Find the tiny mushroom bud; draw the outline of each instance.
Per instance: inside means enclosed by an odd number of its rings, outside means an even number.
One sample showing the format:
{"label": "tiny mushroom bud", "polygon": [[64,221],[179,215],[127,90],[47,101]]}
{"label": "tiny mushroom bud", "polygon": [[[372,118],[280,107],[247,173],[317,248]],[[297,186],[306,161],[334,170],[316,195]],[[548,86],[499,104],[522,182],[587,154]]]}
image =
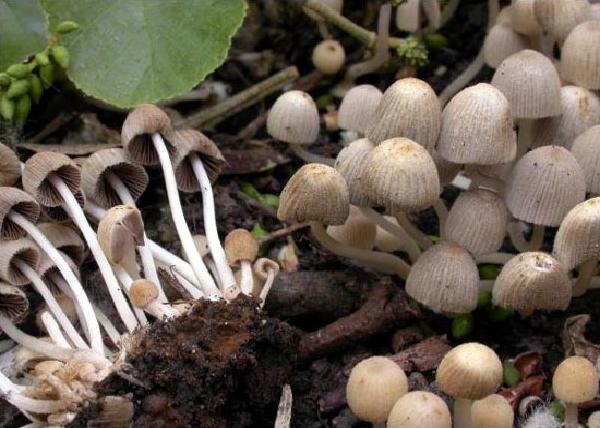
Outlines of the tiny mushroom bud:
{"label": "tiny mushroom bud", "polygon": [[252,264],[257,256],[259,248],[258,243],[251,233],[244,229],[235,229],[226,236],[224,243],[225,252],[230,265],[235,266],[239,265],[241,268],[241,273],[240,288],[242,292],[247,295],[251,295],[253,288],[253,279]]}
{"label": "tiny mushroom bud", "polygon": [[159,294],[157,285],[152,282],[145,279],[137,279],[132,283],[130,288],[128,292],[128,295],[133,305],[138,308],[145,308],[157,299]]}
{"label": "tiny mushroom bud", "polygon": [[266,299],[276,277],[279,272],[279,267],[278,263],[272,260],[265,258],[260,258],[255,261],[254,267],[254,271],[261,280],[262,282],[262,287],[260,291],[259,297],[261,301],[261,307],[265,305]]}
{"label": "tiny mushroom bud", "polygon": [[404,395],[396,402],[389,415],[387,422],[387,428],[451,428],[452,424],[450,412],[445,402],[438,396],[429,392],[423,391],[413,391]]}
{"label": "tiny mushroom bud", "polygon": [[586,191],[595,195],[600,195],[600,124],[589,128],[575,139],[570,151],[574,156],[581,167],[585,176],[586,186]]}
{"label": "tiny mushroom bud", "polygon": [[350,374],[346,388],[346,396],[349,407],[356,416],[362,420],[375,424],[384,424],[397,400],[408,392],[408,382],[404,371],[393,361],[384,357],[375,356],[364,360],[354,366]]}
{"label": "tiny mushroom bud", "polygon": [[483,49],[483,53],[486,64],[493,68],[497,68],[506,58],[522,50],[529,48],[529,43],[526,37],[514,31],[510,25],[496,23],[489,31],[484,41]]}
{"label": "tiny mushroom bud", "polygon": [[371,85],[366,84],[356,86],[350,89],[344,96],[338,110],[338,125],[343,129],[356,132],[363,135],[372,119],[383,95],[379,89]]}
{"label": "tiny mushroom bud", "polygon": [[312,62],[317,70],[326,75],[333,75],[339,72],[345,63],[346,57],[345,51],[342,45],[336,40],[328,39],[330,40],[325,40],[316,45],[312,53]]}
{"label": "tiny mushroom bud", "polygon": [[19,159],[13,151],[8,147],[0,143],[0,186],[11,186],[21,177],[21,168]]}
{"label": "tiny mushroom bud", "polygon": [[514,412],[512,407],[504,397],[498,394],[493,394],[481,399],[473,402],[471,406],[471,419],[473,428],[513,428],[514,422]]}
{"label": "tiny mushroom bud", "polygon": [[600,21],[595,20],[582,23],[575,27],[567,37],[562,47],[561,56],[561,75],[568,81],[585,88],[594,90],[600,88],[600,47],[597,41],[600,36]]}
{"label": "tiny mushroom bud", "polygon": [[560,44],[565,39],[575,26],[582,22],[588,20],[590,5],[588,0],[536,0],[534,6],[535,15],[538,22],[544,31],[554,37]]}

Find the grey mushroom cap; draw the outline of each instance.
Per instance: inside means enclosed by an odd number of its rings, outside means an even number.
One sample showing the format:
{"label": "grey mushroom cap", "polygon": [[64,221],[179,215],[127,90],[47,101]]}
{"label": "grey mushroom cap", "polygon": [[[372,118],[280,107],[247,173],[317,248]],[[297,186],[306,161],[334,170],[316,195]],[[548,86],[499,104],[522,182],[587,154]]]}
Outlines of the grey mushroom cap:
{"label": "grey mushroom cap", "polygon": [[267,119],[267,132],[274,138],[287,143],[294,144],[311,144],[315,142],[319,134],[320,124],[318,109],[312,98],[308,93],[297,90],[293,90],[284,93],[279,96],[269,112]]}

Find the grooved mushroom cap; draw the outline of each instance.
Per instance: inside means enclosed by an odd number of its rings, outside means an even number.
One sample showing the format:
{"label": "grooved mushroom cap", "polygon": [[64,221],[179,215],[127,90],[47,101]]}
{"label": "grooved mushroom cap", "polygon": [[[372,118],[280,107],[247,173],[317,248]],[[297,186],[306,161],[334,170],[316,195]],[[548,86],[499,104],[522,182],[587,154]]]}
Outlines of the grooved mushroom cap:
{"label": "grooved mushroom cap", "polygon": [[503,199],[494,192],[482,189],[478,189],[461,193],[450,210],[447,218],[444,239],[456,242],[475,256],[487,254],[500,250],[505,237],[508,219],[508,212]]}
{"label": "grooved mushroom cap", "polygon": [[39,223],[37,226],[40,231],[46,236],[53,246],[67,255],[78,265],[82,263],[85,257],[86,251],[84,242],[80,235],[72,228],[68,226],[56,223]]}
{"label": "grooved mushroom cap", "polygon": [[600,258],[600,198],[592,198],[578,204],[569,211],[562,222],[555,237],[553,252],[554,256],[563,264],[564,268],[568,271],[589,260]]}
{"label": "grooved mushroom cap", "polygon": [[293,90],[284,93],[278,97],[268,114],[267,121],[267,132],[274,138],[287,143],[296,144],[311,144],[316,141],[319,134],[320,127],[318,110],[312,98],[308,93],[297,90]]}
{"label": "grooved mushroom cap", "polygon": [[168,133],[165,137],[176,150],[176,154],[172,157],[173,167],[178,186],[181,191],[192,193],[200,190],[200,185],[193,170],[191,161],[189,155],[194,154],[200,159],[211,182],[216,181],[222,169],[227,163],[216,144],[202,133],[192,129],[185,129]]}
{"label": "grooved mushroom cap", "polygon": [[118,264],[122,263],[135,247],[144,245],[144,224],[139,210],[133,206],[127,205],[119,205],[108,210],[103,218],[99,221],[97,232],[99,244],[109,261],[114,264]]}
{"label": "grooved mushroom cap", "polygon": [[370,204],[368,197],[363,191],[360,182],[362,173],[367,163],[368,156],[375,147],[375,146],[369,139],[363,138],[354,141],[340,151],[337,156],[335,163],[335,168],[342,176],[346,181],[349,193],[350,203],[357,206],[369,206]]}
{"label": "grooved mushroom cap", "polygon": [[370,152],[359,182],[362,190],[375,205],[384,206],[390,209],[406,211],[419,210],[429,207],[438,199],[440,192],[440,181],[434,161],[426,149],[413,141],[405,138],[394,138],[383,142]]}
{"label": "grooved mushroom cap", "polygon": [[107,209],[113,206],[122,204],[123,202],[111,185],[106,175],[110,172],[117,176],[129,191],[133,199],[136,200],[141,196],[147,187],[149,178],[144,168],[137,164],[132,163],[127,157],[123,149],[119,148],[111,148],[98,151],[92,154],[82,165],[81,173],[82,175],[82,189],[85,195],[96,202],[102,207]]}
{"label": "grooved mushroom cap", "polygon": [[346,56],[344,48],[337,40],[328,39],[322,41],[315,46],[312,53],[312,63],[318,71],[326,75],[336,75],[345,64]]}
{"label": "grooved mushroom cap", "polygon": [[408,392],[408,382],[404,371],[393,361],[385,357],[375,356],[364,360],[355,365],[350,374],[346,388],[346,395],[348,404],[353,413],[360,419],[372,423],[384,423],[397,400]]}
{"label": "grooved mushroom cap", "polygon": [[576,26],[582,22],[587,20],[589,16],[589,0],[536,0],[534,4],[534,10],[536,18],[543,30],[558,40],[560,44],[572,30]]}
{"label": "grooved mushroom cap", "polygon": [[561,52],[561,74],[565,80],[588,89],[600,89],[600,44],[597,42],[600,37],[600,21],[595,20],[582,23],[575,27],[567,37],[563,45]]}
{"label": "grooved mushroom cap", "polygon": [[536,0],[513,0],[511,4],[512,26],[519,33],[524,34],[529,36],[538,35],[542,30],[537,20],[534,7]]}
{"label": "grooved mushroom cap", "polygon": [[224,241],[224,248],[229,265],[237,265],[244,261],[254,262],[258,253],[258,243],[249,231],[242,229],[235,229],[227,235]]}
{"label": "grooved mushroom cap", "polygon": [[548,254],[540,252],[526,252],[515,256],[504,265],[494,284],[493,293],[493,303],[504,308],[517,310],[526,316],[536,310],[565,310],[569,304],[572,296],[572,285],[562,264]]}
{"label": "grooved mushroom cap", "polygon": [[577,356],[567,358],[559,364],[555,370],[552,380],[552,384],[553,392],[556,398],[570,404],[577,404],[594,399],[598,395],[599,387],[599,380],[597,371],[595,367],[590,361],[585,358]]}
{"label": "grooved mushroom cap", "polygon": [[379,89],[371,85],[366,84],[352,87],[344,96],[338,110],[338,124],[340,128],[364,134],[375,113],[383,95]]}
{"label": "grooved mushroom cap", "polygon": [[438,396],[429,392],[423,391],[412,391],[404,395],[396,402],[389,415],[387,422],[387,428],[451,428],[452,424],[450,412],[445,402]]}
{"label": "grooved mushroom cap", "polygon": [[349,215],[349,194],[345,180],[336,170],[328,166],[320,164],[308,164],[301,167],[290,179],[280,195],[280,202],[277,214],[278,220],[295,223],[307,221],[313,221],[320,222],[326,225],[336,225],[343,224]]}
{"label": "grooved mushroom cap", "polygon": [[489,31],[484,41],[483,50],[484,59],[487,65],[493,68],[497,68],[506,58],[524,49],[529,49],[529,43],[526,37],[514,31],[509,25],[501,24],[495,24]]}
{"label": "grooved mushroom cap", "polygon": [[[123,148],[130,160],[143,165],[155,165],[160,162],[152,141],[152,135],[156,133],[163,135],[169,132],[172,128],[171,120],[163,110],[151,104],[144,104],[137,107],[129,113],[122,126],[121,133],[121,141]],[[167,149],[172,149],[167,143]]]}
{"label": "grooved mushroom cap", "polygon": [[436,382],[442,391],[454,398],[478,400],[496,392],[502,383],[503,373],[502,364],[497,354],[490,348],[479,343],[472,342],[458,345],[446,354],[438,367],[436,374]]}
{"label": "grooved mushroom cap", "polygon": [[42,206],[49,207],[56,207],[61,205],[63,200],[59,193],[49,181],[48,176],[53,173],[63,180],[72,193],[76,193],[80,191],[81,181],[81,175],[79,167],[67,156],[61,153],[49,152],[38,152],[31,157],[25,164],[22,174],[22,179],[23,189],[34,197]]}
{"label": "grooved mushroom cap", "polygon": [[542,54],[536,51],[525,49],[506,58],[497,68],[491,83],[503,93],[510,103],[513,118],[524,118],[537,119],[561,114],[561,101],[560,94],[561,82],[555,67],[552,62]]}
{"label": "grooved mushroom cap", "polygon": [[40,255],[39,250],[35,244],[30,240],[26,238],[16,239],[18,240],[4,241],[0,247],[0,278],[9,283],[16,286],[22,286],[28,284],[29,280],[13,265],[13,261],[18,258],[35,270],[36,270],[39,262]]}
{"label": "grooved mushroom cap", "polygon": [[8,147],[0,143],[0,186],[12,186],[21,176],[21,168],[19,159],[13,151]]}
{"label": "grooved mushroom cap", "polygon": [[518,161],[514,168],[508,184],[508,191],[506,195],[506,205],[515,218],[534,224],[549,226],[558,226],[569,210],[585,199],[585,180],[583,172],[573,155],[566,149],[556,146],[543,146],[529,152]]}
{"label": "grooved mushroom cap", "polygon": [[421,0],[407,0],[397,6],[396,11],[395,23],[397,28],[402,31],[413,32],[417,31],[420,27],[420,6]]}
{"label": "grooved mushroom cap", "polygon": [[8,318],[13,322],[18,323],[24,320],[29,310],[29,303],[26,294],[20,289],[12,285],[6,283],[0,282],[0,314]]}
{"label": "grooved mushroom cap", "polygon": [[516,134],[513,128],[513,122],[509,102],[500,90],[489,84],[481,83],[463,90],[453,97],[443,110],[441,133],[436,148],[440,155],[453,163],[476,164],[495,164],[508,162],[514,160],[516,153]]}
{"label": "grooved mushroom cap", "polygon": [[576,138],[571,148],[571,152],[574,156],[581,167],[585,177],[587,191],[593,194],[600,194],[600,124],[589,128]]}
{"label": "grooved mushroom cap", "polygon": [[356,248],[367,250],[373,249],[376,233],[376,225],[367,219],[356,206],[351,205],[349,217],[343,225],[327,226],[327,232],[331,237],[338,241]]}
{"label": "grooved mushroom cap", "polygon": [[414,78],[399,79],[385,91],[365,134],[374,144],[379,144],[386,140],[401,137],[413,140],[428,150],[433,150],[441,128],[441,107],[439,101],[432,88],[424,81]]}
{"label": "grooved mushroom cap", "polygon": [[481,399],[473,402],[471,406],[471,421],[473,426],[479,428],[513,428],[514,422],[514,412],[512,407],[504,397],[498,394],[493,394]]}
{"label": "grooved mushroom cap", "polygon": [[406,283],[406,292],[414,299],[434,312],[452,315],[468,313],[476,308],[479,290],[479,274],[475,261],[467,251],[457,244],[450,242],[443,242],[430,248],[421,255],[411,268]]}
{"label": "grooved mushroom cap", "polygon": [[141,308],[145,308],[150,304],[157,299],[159,294],[157,286],[153,282],[146,279],[137,279],[132,283],[128,293],[129,298],[132,303],[135,307]]}
{"label": "grooved mushroom cap", "polygon": [[25,236],[26,232],[21,227],[16,224],[8,217],[11,211],[18,213],[34,224],[38,221],[40,214],[40,209],[39,205],[31,195],[19,189],[10,187],[0,187],[0,238],[4,240],[17,239]]}
{"label": "grooved mushroom cap", "polygon": [[556,145],[571,149],[575,139],[582,133],[590,127],[600,123],[600,99],[594,94],[587,89],[574,86],[565,86],[561,88],[561,115],[542,119],[533,122],[532,127],[532,147],[538,147],[544,145]]}

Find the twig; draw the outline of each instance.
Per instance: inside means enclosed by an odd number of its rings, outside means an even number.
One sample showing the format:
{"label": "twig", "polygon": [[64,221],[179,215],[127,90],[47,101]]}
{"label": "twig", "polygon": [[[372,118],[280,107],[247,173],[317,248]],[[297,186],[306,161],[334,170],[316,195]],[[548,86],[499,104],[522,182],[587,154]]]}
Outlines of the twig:
{"label": "twig", "polygon": [[262,245],[271,241],[288,235],[293,233],[298,230],[308,227],[310,224],[310,222],[304,222],[302,223],[296,223],[269,233],[258,240],[259,245]]}
{"label": "twig", "polygon": [[40,142],[50,135],[57,131],[74,118],[76,114],[72,112],[68,113],[61,112],[61,113],[49,122],[44,129],[34,136],[26,140],[25,143],[31,144],[35,144]]}
{"label": "twig", "polygon": [[263,99],[274,92],[278,91],[286,85],[296,80],[299,76],[298,70],[295,66],[291,66],[266,79],[212,107],[197,112],[180,121],[175,123],[176,126],[190,128],[210,127],[217,124],[236,113],[241,111]]}

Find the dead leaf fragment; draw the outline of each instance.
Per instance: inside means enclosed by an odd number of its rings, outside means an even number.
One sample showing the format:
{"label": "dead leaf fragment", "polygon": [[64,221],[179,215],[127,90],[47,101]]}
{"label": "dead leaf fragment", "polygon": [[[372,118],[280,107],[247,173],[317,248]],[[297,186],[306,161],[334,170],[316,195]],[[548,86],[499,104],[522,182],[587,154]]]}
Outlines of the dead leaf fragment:
{"label": "dead leaf fragment", "polygon": [[595,365],[600,354],[600,345],[590,342],[585,337],[586,327],[591,317],[587,314],[583,314],[568,318],[565,322],[562,334],[563,347],[566,357],[575,355],[584,357],[591,361]]}

